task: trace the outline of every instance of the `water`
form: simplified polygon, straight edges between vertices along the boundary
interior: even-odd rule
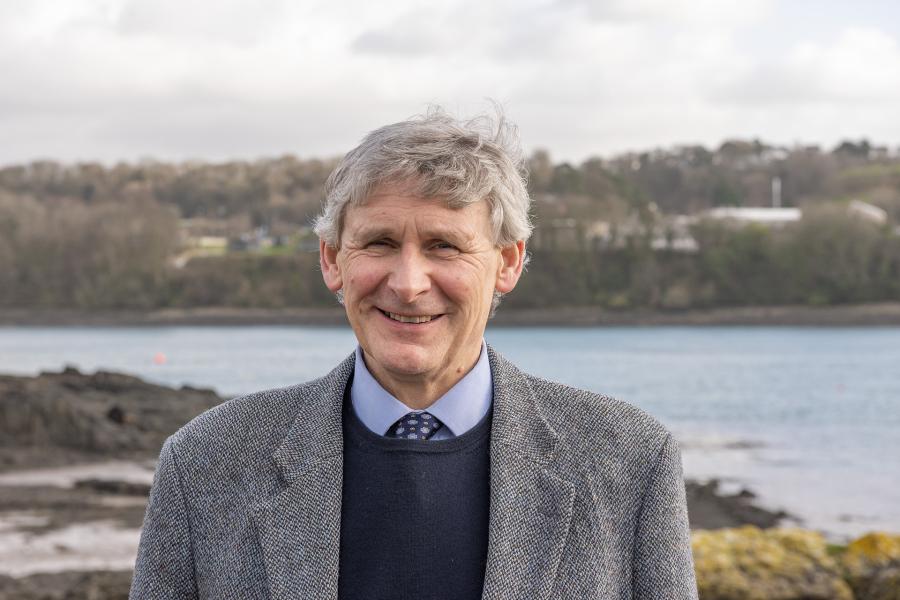
[[[900,328],[637,327],[607,328],[517,328],[488,330],[487,341],[526,371],[626,400],[650,412],[674,431],[682,446],[686,477],[723,479],[729,488],[749,487],[769,506],[784,509],[802,518],[802,524],[841,540],[873,529],[900,532]],[[271,327],[38,328],[0,328],[0,373],[30,374],[60,369],[68,363],[89,372],[99,369],[126,371],[163,384],[213,387],[225,397],[271,387],[288,385],[320,376],[353,351],[355,339],[349,328]]]

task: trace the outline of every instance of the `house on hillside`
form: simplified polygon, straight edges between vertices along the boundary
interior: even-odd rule
[[[884,209],[866,202],[858,200],[852,200],[849,204],[847,210],[848,213],[878,225],[885,225],[888,221],[888,214]]]
[[[685,253],[693,253],[699,249],[699,245],[691,233],[690,228],[697,220],[694,215],[673,215],[665,218],[660,226],[655,229],[655,234],[651,244],[652,249],[660,251],[664,250]]]
[[[801,209],[793,207],[716,207],[701,213],[701,217],[716,220],[732,221],[738,224],[746,224],[755,223],[777,227],[800,220],[802,216]]]
[[[584,238],[583,224],[574,218],[566,217],[562,218],[553,218],[540,222],[534,231],[530,243],[535,249],[548,250],[575,250],[583,248]]]

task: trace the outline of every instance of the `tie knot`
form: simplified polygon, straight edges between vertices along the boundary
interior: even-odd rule
[[[430,438],[436,431],[442,427],[442,423],[435,417],[427,412],[410,412],[405,415],[396,422],[388,431],[387,436],[396,438],[426,440]]]

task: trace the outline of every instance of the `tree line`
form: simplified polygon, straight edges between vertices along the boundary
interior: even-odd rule
[[[552,247],[534,243],[528,273],[504,304],[510,307],[602,306],[613,309],[638,308],[672,309],[767,304],[829,304],[900,300],[900,156],[864,141],[845,142],[829,151],[814,147],[781,148],[754,141],[728,141],[716,149],[688,146],[586,160],[580,164],[555,163],[546,151],[536,151],[529,159],[529,184],[538,234],[562,218],[580,224],[603,221],[622,233],[615,244]],[[315,254],[307,245],[274,255],[235,252],[173,264],[184,243],[178,223],[196,218],[306,231],[320,206],[324,181],[336,161],[281,158],[250,162],[169,164],[156,162],[107,166],[96,164],[67,165],[46,161],[0,168],[0,306],[97,310],[211,306],[256,307],[327,306],[336,302],[322,285]],[[653,248],[653,232],[669,215],[698,213],[717,206],[768,206],[772,200],[772,178],[780,180],[783,205],[803,208],[803,219],[778,228],[699,219],[690,229],[698,247],[693,253]],[[863,200],[886,210],[888,223],[878,224],[848,214],[846,206],[851,199]]]

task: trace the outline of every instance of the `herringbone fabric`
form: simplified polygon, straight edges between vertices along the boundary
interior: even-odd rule
[[[494,385],[490,447],[490,491],[489,544],[483,596],[484,600],[541,599],[697,599],[679,449],[673,437],[652,417],[625,402],[524,374],[489,347],[488,351]],[[300,599],[333,600],[337,598],[343,446],[341,412],[343,394],[353,369],[353,355],[325,377],[308,383],[251,394],[228,401],[194,419],[167,440],[162,450],[145,518],[131,594],[132,598]]]

